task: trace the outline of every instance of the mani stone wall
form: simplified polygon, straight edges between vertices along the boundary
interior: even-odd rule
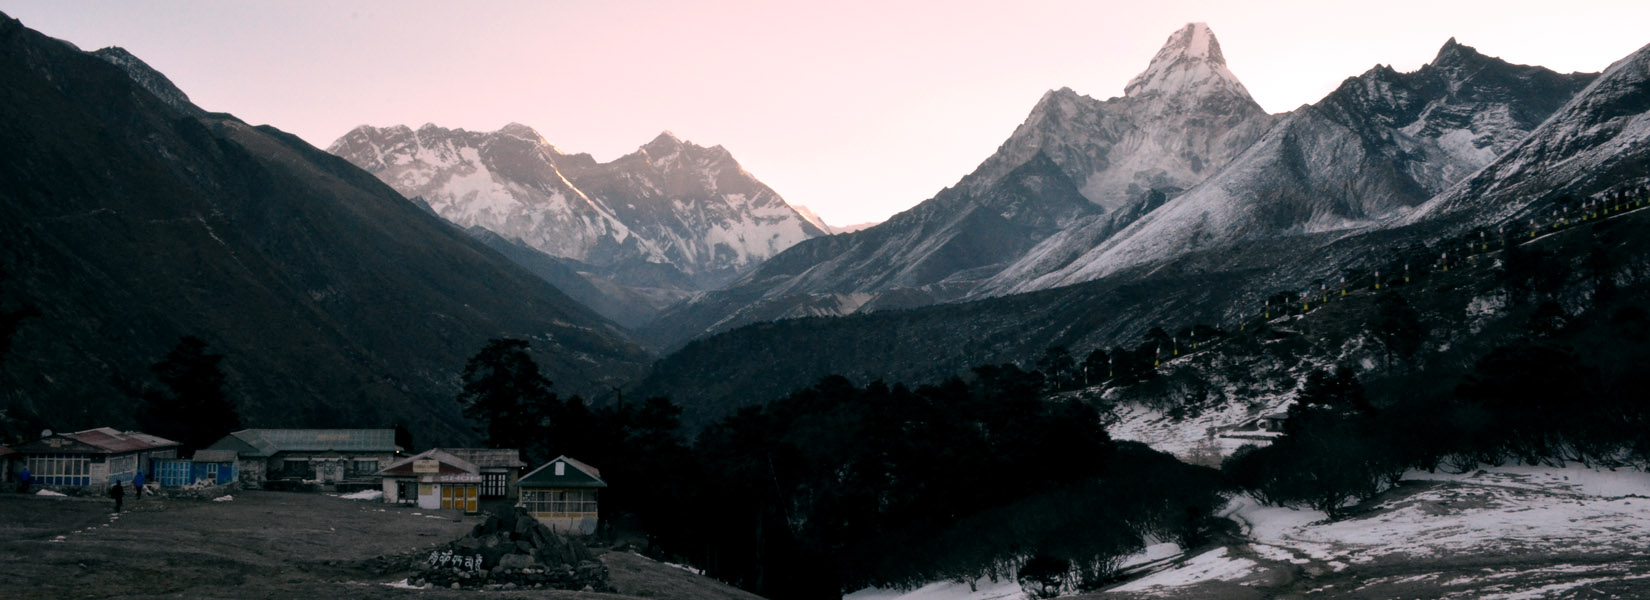
[[[546,589],[610,591],[607,569],[581,542],[559,535],[539,522],[523,509],[517,508],[512,513],[501,516],[490,516],[464,537],[432,552],[418,566],[418,573],[408,580],[411,585],[493,590]]]

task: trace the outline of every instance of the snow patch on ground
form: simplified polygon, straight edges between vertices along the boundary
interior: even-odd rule
[[[1149,545],[1140,552],[1125,558],[1118,566],[1118,570],[1125,570],[1174,557],[1180,555],[1183,551],[1179,545],[1173,542],[1161,542]]]
[[[363,490],[357,492],[341,495],[340,498],[348,500],[367,500],[374,501],[381,500],[384,493],[380,490]]]
[[[1332,523],[1319,511],[1264,506],[1244,496],[1234,500],[1227,515],[1247,528],[1251,540],[1265,559],[1280,555],[1280,551],[1298,553],[1324,563],[1367,563],[1386,556],[1439,557],[1459,553],[1488,554],[1577,552],[1581,553],[1641,551],[1650,530],[1650,474],[1636,471],[1597,471],[1581,467],[1558,468],[1509,466],[1485,468],[1466,475],[1410,473],[1411,480],[1426,480],[1446,484],[1382,502],[1360,516]]]
[[[401,589],[426,589],[426,586],[417,586],[410,584],[409,579],[404,579],[393,582],[382,583],[382,585],[392,588]]]
[[[1135,592],[1162,591],[1155,588],[1172,588],[1212,581],[1229,581],[1239,579],[1252,573],[1256,563],[1252,560],[1228,556],[1229,550],[1223,547],[1199,555],[1188,560],[1178,567],[1150,575],[1110,590],[1117,592]]]
[[[34,494],[38,496],[57,497],[66,497],[65,494],[46,489],[41,489]]]
[[[214,502],[224,502],[231,501],[234,499],[233,495],[227,495],[211,499]]]
[[[1240,402],[1228,402],[1205,410],[1196,416],[1177,420],[1160,410],[1136,404],[1119,405],[1112,410],[1115,421],[1107,426],[1108,434],[1115,440],[1141,442],[1155,449],[1185,459],[1200,453],[1217,452],[1220,459],[1229,456],[1244,445],[1265,446],[1271,442],[1266,439],[1247,439],[1223,437],[1219,430],[1244,423],[1261,415],[1281,410],[1291,399],[1279,396],[1261,411],[1251,411]],[[1257,438],[1264,436],[1267,432],[1252,431],[1247,433]],[[1232,432],[1234,436],[1244,432]]]
[[[843,600],[996,600],[1023,597],[1023,591],[1018,583],[1004,579],[993,582],[986,578],[982,578],[974,582],[973,590],[968,583],[948,582],[937,582],[913,590],[903,591],[895,589],[867,588],[845,595]]]

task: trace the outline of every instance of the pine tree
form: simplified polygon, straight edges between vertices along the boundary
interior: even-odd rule
[[[477,431],[484,434],[488,445],[494,448],[509,448],[532,451],[540,440],[548,415],[557,412],[558,397],[550,390],[553,383],[541,374],[537,365],[528,353],[529,341],[496,337],[488,341],[484,348],[468,361],[463,372],[463,387],[458,397],[465,417],[478,421]]]
[[[187,335],[160,361],[150,368],[164,389],[151,389],[145,392],[135,420],[144,432],[179,442],[188,451],[204,448],[241,427],[240,419],[224,390],[225,379],[219,365],[224,356],[207,352],[207,343],[199,338]]]
[[[1063,390],[1072,389],[1081,380],[1081,374],[1076,372],[1076,363],[1066,348],[1062,346],[1054,346],[1046,349],[1042,356],[1037,360],[1037,367],[1043,374],[1048,385],[1054,390]]]

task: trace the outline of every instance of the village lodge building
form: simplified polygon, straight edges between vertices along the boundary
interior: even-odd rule
[[[180,444],[174,441],[135,431],[124,432],[105,427],[70,433],[53,434],[49,432],[41,439],[18,446],[13,457],[19,468],[28,467],[35,485],[44,486],[108,488],[114,482],[129,483],[138,471],[150,472],[153,460],[175,458]]]
[[[562,455],[522,477],[519,483],[522,506],[540,522],[558,532],[590,535],[596,532],[599,521],[599,490],[608,486],[596,468]]]
[[[232,450],[238,457],[237,468],[243,482],[260,484],[279,480],[321,483],[324,489],[356,488],[369,489],[379,487],[378,471],[395,460],[402,449],[394,443],[394,429],[248,429],[232,433],[210,446],[207,450]]]

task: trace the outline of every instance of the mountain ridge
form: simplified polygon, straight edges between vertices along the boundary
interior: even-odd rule
[[[665,131],[632,152],[604,164],[587,154],[567,154],[527,126],[513,122],[493,132],[473,132],[427,124],[419,128],[360,126],[336,140],[328,149],[373,173],[407,196],[420,196],[439,214],[462,227],[482,227],[556,257],[578,261],[587,272],[628,286],[696,291],[715,288],[797,241],[826,234],[743,168],[723,146],[701,147]]]
[[[1193,24],[1172,34],[1144,73],[1134,95],[1100,101],[1063,88],[1046,92],[1005,142],[959,182],[874,227],[851,234],[801,243],[721,291],[712,292],[670,310],[642,333],[664,348],[674,347],[690,338],[749,322],[748,315],[783,316],[812,314],[820,301],[848,294],[872,294],[869,301],[838,302],[855,310],[912,306],[963,299],[1037,245],[1083,222],[1118,230],[1217,171],[1261,136],[1273,121],[1226,68],[1216,39],[1206,25]],[[1087,204],[1071,204],[1068,186],[1054,186],[1051,197],[1040,198],[1010,177],[1026,165],[1045,158]],[[984,221],[962,218],[988,209],[1018,221],[1013,235],[994,235],[944,227],[984,226]],[[995,239],[967,254],[970,259],[946,266],[945,239]],[[927,263],[932,268],[915,273],[905,265]],[[1021,218],[1041,210],[1047,217]]]
[[[7,295],[41,312],[23,323],[2,366],[5,403],[64,427],[118,426],[152,380],[148,367],[185,335],[203,338],[223,360],[227,392],[246,423],[262,426],[408,426],[422,439],[467,443],[475,438],[453,401],[463,363],[491,337],[531,339],[535,356],[563,393],[597,394],[640,371],[649,357],[618,328],[431,214],[427,214],[364,171],[272,127],[248,125],[230,115],[194,112],[157,96],[132,75],[135,64],[115,64],[0,17],[0,141],[0,230],[8,241],[0,253]]]

